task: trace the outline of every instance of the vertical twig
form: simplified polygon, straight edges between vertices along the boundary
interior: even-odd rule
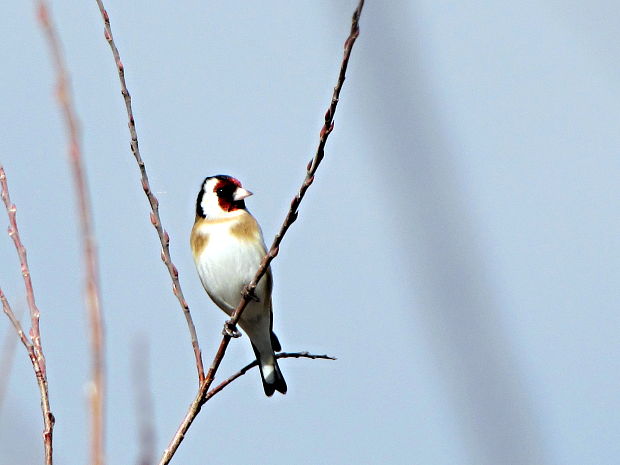
[[[78,213],[80,224],[85,272],[85,285],[86,303],[91,334],[90,338],[92,358],[91,362],[92,378],[90,393],[91,425],[91,464],[102,465],[104,458],[104,346],[103,326],[98,281],[98,262],[91,217],[91,208],[81,154],[79,128],[72,100],[67,71],[58,36],[49,14],[46,0],[35,0],[38,12],[38,17],[49,46],[57,82],[57,96],[66,128],[69,145],[69,160],[72,171],[78,204]]]
[[[195,328],[187,301],[184,297],[178,275],[178,271],[171,258],[169,246],[170,240],[168,233],[163,228],[159,212],[159,202],[151,189],[145,165],[142,159],[140,152],[137,133],[133,113],[131,96],[126,85],[124,67],[117,47],[114,41],[108,14],[101,0],[96,0],[104,23],[104,35],[111,49],[117,69],[128,118],[128,125],[131,141],[130,147],[138,165],[141,176],[141,184],[151,208],[150,219],[157,232],[161,245],[161,258],[167,269],[171,279],[173,292],[177,299],[184,313],[189,331],[194,352],[199,384],[204,380],[204,369],[201,352]]]
[[[150,361],[149,352],[149,347],[146,337],[135,339],[133,350],[131,351],[133,358],[132,369],[134,393],[134,402],[139,434],[138,440],[139,448],[138,465],[152,465],[155,460],[154,454],[155,442],[155,431],[153,418],[154,414],[153,403],[151,392],[151,384],[149,380],[149,367]]]
[[[24,282],[31,320],[30,339],[24,332],[18,320],[11,309],[9,303],[1,289],[0,290],[0,298],[5,313],[13,325],[31,360],[40,392],[42,413],[44,424],[43,438],[44,444],[45,461],[46,465],[53,465],[53,429],[55,420],[50,408],[49,396],[45,360],[42,345],[39,325],[40,313],[35,303],[35,299],[27,257],[27,253],[20,237],[16,219],[16,206],[11,202],[4,168],[0,164],[0,179],[1,197],[6,209],[9,221],[8,234],[12,239],[20,260],[21,272]]]
[[[352,23],[350,33],[344,44],[344,51],[337,83],[334,89],[330,105],[325,115],[324,124],[320,132],[319,143],[314,157],[308,164],[305,178],[297,194],[292,200],[290,208],[280,229],[276,235],[270,249],[264,257],[254,278],[246,287],[240,302],[226,325],[230,327],[235,325],[253,294],[258,283],[267,270],[271,262],[278,254],[281,241],[288,230],[298,217],[298,208],[307,190],[312,183],[316,172],[324,156],[324,148],[328,138],[334,127],[333,120],[339,99],[340,92],[346,76],[346,71],[353,46],[359,34],[359,19],[365,0],[360,0],[352,18]],[[231,338],[225,331],[217,352],[207,373],[206,377],[182,422],[160,460],[159,465],[165,465],[169,463],[184,438],[186,433],[206,401],[209,389],[225,353]]]

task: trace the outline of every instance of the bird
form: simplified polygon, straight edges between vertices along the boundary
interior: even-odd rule
[[[241,300],[245,287],[254,277],[266,252],[262,231],[257,221],[246,208],[245,199],[253,194],[242,186],[236,178],[226,175],[214,175],[204,179],[197,196],[195,221],[190,236],[191,249],[198,274],[204,288],[211,299],[220,309],[230,316]],[[287,385],[278,365],[274,351],[281,351],[281,345],[273,330],[273,313],[271,296],[273,284],[271,269],[269,267],[258,284],[237,324],[249,338],[257,360],[265,394],[271,397],[275,391],[286,394]]]

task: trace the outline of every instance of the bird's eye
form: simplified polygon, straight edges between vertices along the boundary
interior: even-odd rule
[[[224,193],[224,189],[222,188],[220,188],[216,190],[216,192],[218,196],[222,196]]]

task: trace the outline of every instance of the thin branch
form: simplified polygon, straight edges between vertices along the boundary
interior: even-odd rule
[[[6,174],[2,165],[0,165],[0,175],[1,197],[6,209],[9,221],[9,226],[8,233],[14,243],[20,261],[21,271],[25,287],[28,306],[30,311],[31,325],[30,336],[37,359],[37,361],[43,375],[46,376],[46,365],[44,355],[42,351],[39,325],[40,313],[35,301],[34,292],[27,259],[27,252],[21,240],[16,220],[16,206],[11,202]]]
[[[244,375],[253,368],[258,366],[258,360],[253,361],[235,373],[208,392],[204,399],[204,403],[214,396],[235,380]],[[325,354],[321,355],[313,354],[306,351],[302,352],[289,353],[285,352],[279,353],[275,355],[275,359],[296,358],[318,359],[331,360],[336,360],[336,358]]]
[[[145,165],[141,157],[132,106],[132,100],[126,84],[124,67],[112,33],[109,16],[101,0],[96,0],[104,23],[104,35],[110,46],[116,65],[128,117],[128,124],[131,140],[130,146],[139,168],[141,176],[141,183],[151,209],[150,218],[152,224],[155,228],[161,244],[161,258],[167,269],[172,282],[172,289],[184,313],[190,334],[198,375],[199,385],[204,381],[204,368],[196,331],[187,301],[184,297],[178,275],[178,271],[171,258],[169,246],[170,240],[169,235],[163,227],[159,212],[159,202],[151,189]]]
[[[226,322],[222,340],[204,381],[177,431],[160,459],[159,465],[165,465],[169,463],[184,438],[186,433],[206,401],[208,392],[231,339],[230,332],[225,330],[235,326],[247,304],[251,300],[258,283],[267,270],[271,262],[278,254],[281,241],[288,230],[298,217],[298,208],[307,190],[314,180],[315,174],[324,156],[324,148],[328,138],[334,127],[333,120],[338,102],[341,89],[345,80],[346,72],[352,48],[359,34],[359,19],[365,0],[360,0],[352,18],[352,23],[350,33],[344,44],[344,52],[337,83],[334,89],[330,105],[325,115],[325,121],[320,133],[319,143],[314,157],[308,164],[305,178],[297,194],[293,199],[286,217],[269,250],[263,259],[254,278],[245,288],[240,302],[230,320]]]
[[[37,357],[35,353],[33,345],[24,331],[19,320],[15,315],[2,289],[0,287],[0,300],[2,303],[4,312],[13,326],[18,337],[26,349],[34,366],[36,365],[36,370],[40,371]]]
[[[31,319],[30,340],[24,332],[19,321],[11,309],[8,300],[0,288],[0,298],[5,313],[14,327],[16,332],[27,351],[32,363],[40,393],[44,427],[43,436],[45,460],[46,465],[53,465],[53,429],[55,420],[50,408],[47,377],[39,327],[40,313],[36,305],[27,257],[27,252],[21,240],[16,219],[16,206],[11,202],[6,174],[2,165],[0,165],[0,179],[1,197],[6,209],[9,221],[8,233],[13,241],[19,257]]]
[[[90,212],[91,208],[82,161],[78,123],[72,100],[67,70],[58,35],[50,17],[46,0],[35,0],[39,20],[47,40],[57,81],[57,96],[66,128],[69,145],[69,160],[72,171],[78,204],[78,214],[80,222],[85,272],[85,291],[90,330],[92,382],[90,392],[91,420],[91,464],[96,465],[103,464],[104,450],[104,345],[103,327],[98,280],[98,261]]]
[[[10,375],[12,370],[15,352],[17,345],[20,340],[19,336],[14,334],[13,328],[7,328],[7,330],[0,351],[0,372],[2,375],[0,378],[0,417],[2,414],[2,410],[6,393],[10,380]],[[15,316],[18,320],[21,316],[20,312]]]

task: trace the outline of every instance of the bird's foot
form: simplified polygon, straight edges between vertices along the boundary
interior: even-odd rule
[[[232,322],[231,320],[227,320],[224,325],[222,332],[223,335],[228,336],[232,338],[237,338],[241,337],[241,333],[237,330],[236,326]]]
[[[258,296],[257,296],[255,292],[255,288],[251,289],[250,290],[247,286],[245,287],[244,287],[241,293],[244,298],[248,300],[251,300],[256,302],[260,302],[260,300]]]

